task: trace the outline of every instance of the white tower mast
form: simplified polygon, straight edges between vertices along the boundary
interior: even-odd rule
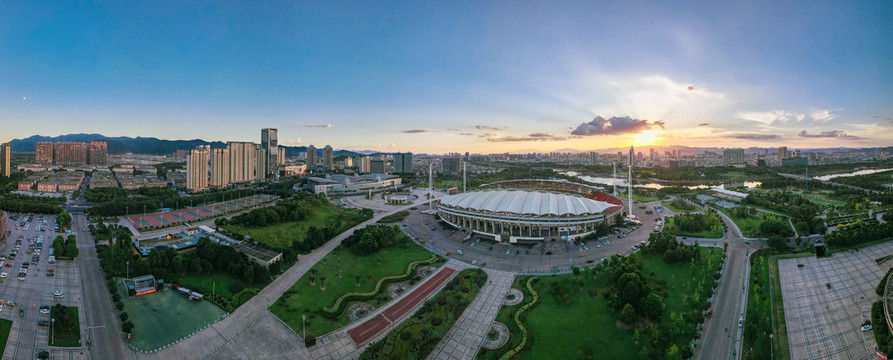
[[[631,174],[632,170],[632,166],[631,164],[629,168],[628,189],[628,216],[631,217],[632,215],[633,207],[632,192],[633,190]]]
[[[612,179],[613,189],[613,196],[616,197],[617,195],[616,176],[616,162],[614,162],[612,163],[613,167],[613,175]]]
[[[429,163],[429,184],[428,189],[429,199],[433,197],[433,163]],[[433,209],[433,202],[432,202],[430,203],[429,204],[429,209]]]
[[[467,182],[467,163],[465,162],[463,162],[463,192],[466,192]]]

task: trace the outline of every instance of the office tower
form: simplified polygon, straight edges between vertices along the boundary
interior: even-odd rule
[[[326,145],[323,150],[323,164],[326,171],[331,171],[334,167],[334,158],[333,149],[330,145]]]
[[[11,176],[11,147],[9,143],[3,143],[0,147],[0,175],[7,177]]]
[[[635,153],[632,144],[629,150],[629,166],[634,166],[635,162]]]
[[[79,142],[61,142],[53,144],[54,163],[58,165],[83,165],[87,164],[87,143]]]
[[[99,141],[93,141],[88,144],[87,163],[93,165],[102,165],[107,163],[108,158],[107,143]]]
[[[36,145],[36,155],[35,162],[42,164],[53,164],[54,148],[54,144],[50,142],[38,142]]]
[[[206,189],[208,186],[208,165],[210,154],[210,145],[202,145],[194,149],[192,149],[187,157],[187,182],[186,186],[188,191],[196,191]]]
[[[255,161],[254,180],[265,180],[267,177],[266,168],[267,170],[266,162],[268,158],[266,155],[266,152],[261,145],[255,144],[254,145]]]
[[[595,152],[590,152],[589,155],[589,165],[596,165],[598,158],[598,154]]]
[[[408,152],[406,153],[398,153],[394,154],[394,163],[395,173],[398,174],[413,173],[412,162],[412,153]]]
[[[778,147],[778,160],[780,164],[784,158],[788,157],[787,152],[787,147]]]
[[[274,128],[263,128],[261,136],[261,145],[267,156],[265,163],[265,174],[270,175],[276,174],[278,171],[278,129]]]
[[[723,163],[726,165],[742,165],[746,163],[744,149],[738,148],[732,148],[728,149],[723,149]]]
[[[354,165],[354,158],[352,157],[346,157],[344,161],[344,167],[353,167]]]
[[[249,142],[227,142],[227,148],[229,156],[230,183],[239,183],[248,182],[256,180],[255,171],[257,158],[255,148],[256,144]]]
[[[385,174],[386,170],[385,165],[386,163],[384,159],[371,159],[370,162],[370,172],[376,174]]]
[[[309,145],[307,148],[306,161],[308,170],[315,172],[317,164],[317,150],[314,145]]]
[[[283,146],[278,148],[278,153],[277,157],[278,161],[278,165],[285,165],[286,163],[286,150]]]
[[[649,161],[653,163],[654,161],[655,163],[655,152],[654,148],[650,148],[649,151]]]
[[[212,149],[210,155],[210,161],[211,165],[209,186],[214,187],[224,187],[230,183],[230,160],[229,151],[226,149]]]
[[[458,174],[460,170],[462,161],[461,157],[442,157],[442,173],[447,174]]]
[[[370,173],[371,171],[371,157],[369,156],[360,156],[362,157],[358,157],[357,164],[358,171],[361,173]]]

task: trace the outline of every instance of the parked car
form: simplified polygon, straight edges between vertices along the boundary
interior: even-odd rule
[[[40,313],[43,314],[49,314],[50,312],[50,307],[47,305],[42,305],[40,308]]]

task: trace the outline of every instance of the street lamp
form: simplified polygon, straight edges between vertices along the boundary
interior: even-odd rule
[[[302,314],[302,327],[303,337],[306,342],[306,328],[305,324],[306,316],[305,314]]]
[[[54,328],[55,318],[52,318],[51,321],[51,327],[52,337],[51,344],[54,344]]]
[[[774,334],[769,334],[770,342],[771,358],[774,359]]]

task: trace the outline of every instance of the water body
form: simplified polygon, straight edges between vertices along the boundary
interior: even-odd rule
[[[815,177],[814,178],[819,180],[826,181],[834,178],[841,177],[845,177],[863,175],[871,174],[893,170],[893,168],[888,168],[884,169],[870,169],[862,170],[846,173],[834,174]]]
[[[628,184],[625,177],[618,176],[616,180],[604,177],[595,177],[582,175],[573,171],[568,171],[559,173],[579,178],[587,182],[598,184],[605,184],[609,186],[617,185],[619,187],[626,187]],[[731,182],[728,184],[730,188],[736,188],[742,186],[752,189],[760,185],[762,182],[751,181],[749,182]],[[633,187],[641,188],[658,189],[666,187],[672,187],[678,185],[665,185],[655,182],[650,183],[640,184],[634,184]],[[719,187],[725,190],[726,184],[718,185],[689,185],[684,187],[691,189],[707,189]]]

